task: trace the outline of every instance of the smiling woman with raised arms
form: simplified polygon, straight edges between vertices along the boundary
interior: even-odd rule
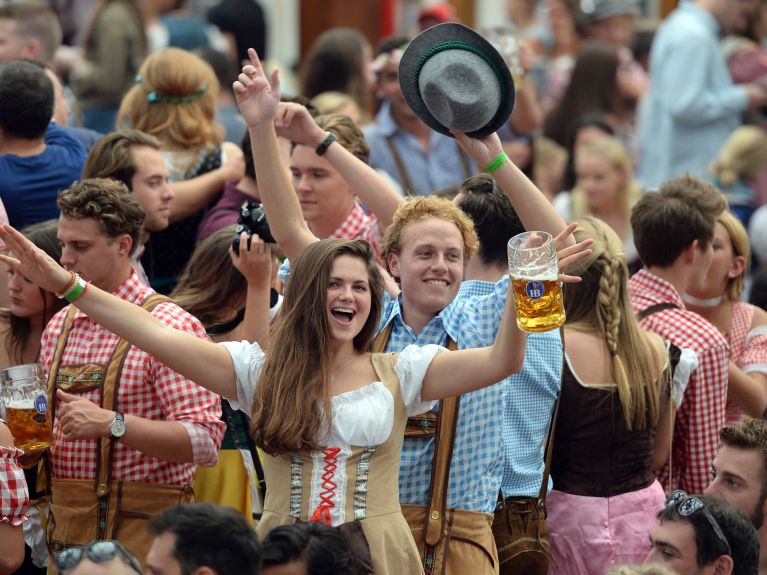
[[[440,346],[409,347],[399,354],[373,354],[369,352],[381,309],[382,280],[367,242],[331,239],[313,243],[296,259],[283,306],[283,318],[275,327],[270,350],[265,353],[257,344],[233,343],[219,345],[203,341],[166,326],[141,309],[96,288],[67,271],[8,225],[0,231],[14,257],[1,256],[13,269],[49,291],[65,294],[77,307],[110,330],[152,354],[169,367],[230,400],[234,407],[252,411],[254,437],[268,455],[264,461],[268,487],[265,511],[258,529],[261,535],[277,525],[312,519],[343,527],[365,537],[371,553],[370,566],[376,573],[422,573],[419,557],[398,503],[397,473],[406,417],[428,411],[439,398],[465,393],[500,380],[522,367],[526,336],[516,328],[512,302],[493,346],[442,354]],[[244,239],[241,257],[251,257]]]

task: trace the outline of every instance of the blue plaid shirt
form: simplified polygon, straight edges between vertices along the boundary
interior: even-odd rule
[[[544,448],[556,398],[560,388],[563,357],[560,332],[556,330],[549,332],[529,335],[522,371],[503,380],[504,398],[504,408],[501,434],[505,459],[501,487],[505,497],[537,496],[540,490],[544,466]],[[474,347],[490,346],[496,336],[491,326],[497,327],[503,314],[504,301],[496,297],[493,310],[488,301],[476,300],[467,303],[463,311],[465,325],[463,329],[473,337]],[[547,489],[551,489],[552,482],[550,477]]]
[[[530,336],[523,372],[497,384],[463,395],[460,401],[459,415],[446,503],[448,507],[487,513],[493,513],[504,474],[505,456],[504,414],[509,400],[509,388],[521,379],[531,382],[527,385],[532,389],[539,363],[548,361],[548,352],[528,368],[528,358],[537,358],[538,348],[553,348],[554,341],[559,348],[558,369],[561,369],[561,347],[557,331],[544,334]],[[400,351],[410,344],[434,344],[445,345],[448,333],[460,349],[484,346],[492,343],[499,326],[509,281],[505,278],[496,283],[473,281],[463,282],[457,297],[425,326],[417,336],[403,321],[399,300],[386,299],[380,328],[393,324],[386,351]],[[406,438],[403,446],[399,478],[400,500],[403,504],[427,505],[434,445],[434,438]],[[527,443],[542,444],[546,433],[544,429],[540,438],[526,439]],[[535,494],[537,493],[543,468],[541,463]],[[514,388],[514,401],[518,400]]]

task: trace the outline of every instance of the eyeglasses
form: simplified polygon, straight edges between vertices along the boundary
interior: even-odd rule
[[[700,499],[694,496],[690,496],[682,490],[676,490],[666,499],[666,507],[674,507],[681,517],[689,517],[698,511],[702,512],[716,536],[726,549],[726,554],[731,555],[732,553],[730,545],[727,539],[716,520],[706,508],[704,502]]]
[[[101,564],[114,560],[119,554],[125,561],[127,565],[140,575],[143,573],[139,561],[120,543],[116,541],[99,541],[86,546],[69,548],[56,555],[55,559],[57,568],[61,572],[69,571],[75,567],[86,557],[95,563]]]

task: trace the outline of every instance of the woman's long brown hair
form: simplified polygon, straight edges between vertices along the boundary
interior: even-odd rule
[[[362,240],[324,239],[311,245],[292,263],[292,269],[281,312],[281,318],[274,326],[274,331],[255,394],[251,431],[257,445],[267,453],[275,455],[303,448],[318,449],[318,440],[330,430],[331,416],[329,385],[332,363],[330,328],[326,311],[327,293],[332,265],[338,256],[347,255],[358,258],[366,264],[371,298],[370,313],[362,329],[353,340],[355,350],[360,353],[369,351],[377,329],[383,301],[383,283],[371,246]]]

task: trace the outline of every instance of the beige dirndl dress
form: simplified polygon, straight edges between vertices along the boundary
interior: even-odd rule
[[[275,527],[300,521],[319,520],[335,526],[359,520],[370,548],[374,571],[378,575],[422,575],[423,567],[409,528],[400,509],[398,486],[400,457],[407,417],[429,411],[436,402],[420,400],[421,383],[432,358],[445,348],[430,345],[425,347],[409,346],[399,354],[373,354],[372,361],[379,380],[363,387],[331,398],[333,414],[331,433],[322,450],[305,450],[276,457],[265,456],[263,461],[267,487],[263,516],[256,529],[261,538]],[[237,375],[238,396],[231,406],[249,412],[263,359],[263,353],[256,343],[221,343],[231,353]]]

